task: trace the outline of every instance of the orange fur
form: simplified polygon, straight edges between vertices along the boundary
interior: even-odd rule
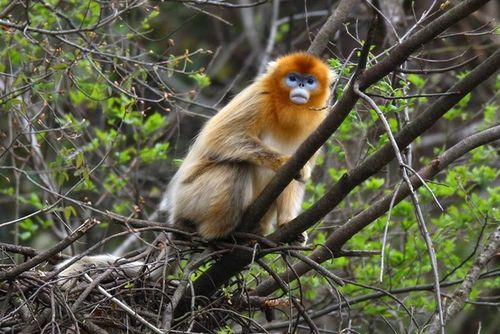
[[[266,92],[269,92],[264,101],[261,118],[261,127],[271,126],[273,132],[285,139],[292,138],[303,138],[310,134],[319,124],[324,119],[326,102],[329,95],[329,67],[315,57],[306,53],[294,53],[278,59],[276,68],[272,75],[268,75],[263,81],[263,85]],[[289,98],[290,89],[284,84],[283,78],[290,72],[307,73],[316,76],[319,82],[318,89],[312,93],[310,99],[306,105],[296,105],[291,102]],[[318,110],[323,108],[323,112]]]
[[[311,134],[318,125],[326,116],[326,104],[329,94],[329,86],[333,78],[327,65],[315,57],[306,53],[300,52],[281,57],[269,65],[266,72],[235,97],[205,125],[169,186],[167,203],[170,214],[170,222],[175,225],[187,221],[193,222],[198,228],[199,233],[207,239],[224,237],[235,230],[245,210],[268,183],[276,170],[284,164],[307,136]],[[296,216],[300,210],[305,185],[293,180],[255,229],[256,232],[264,233],[273,221],[281,225]],[[296,73],[314,75],[318,82],[316,89],[311,90],[308,102],[301,105],[295,104],[289,99],[290,91],[284,80],[289,73]],[[309,177],[314,163],[314,157],[302,170],[300,178],[302,182]]]

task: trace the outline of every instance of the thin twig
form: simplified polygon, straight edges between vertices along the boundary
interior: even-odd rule
[[[270,26],[270,30],[268,39],[264,53],[259,69],[258,73],[261,74],[264,72],[267,65],[275,43],[278,26],[276,23],[279,17],[280,0],[273,0],[272,13]]]
[[[177,306],[185,291],[190,281],[190,278],[193,272],[215,254],[208,248],[201,253],[193,255],[189,262],[185,268],[183,268],[183,274],[179,284],[177,288],[173,294],[170,301],[165,310],[162,321],[162,327],[168,331],[171,327],[173,319],[173,311]]]
[[[440,282],[436,255],[432,241],[426,225],[420,204],[418,195],[415,191],[406,169],[404,161],[395,138],[392,132],[389,124],[383,113],[369,96],[360,91],[358,82],[354,83],[354,84],[354,91],[372,107],[376,112],[383,124],[392,146],[397,160],[400,166],[403,178],[410,191],[410,195],[413,203],[417,220],[428,251],[434,278],[435,286],[436,301],[441,327],[441,333],[444,334],[444,318],[441,300],[441,295],[439,282]],[[422,178],[416,173],[419,179]]]
[[[447,301],[445,315],[444,319],[446,322],[463,308],[467,298],[468,297],[475,282],[477,281],[482,270],[486,265],[497,253],[500,247],[500,225],[490,235],[485,245],[477,257],[469,270],[460,286],[456,289],[451,298]],[[439,319],[434,316],[429,327],[428,332],[430,334],[438,333],[441,327],[441,319]]]
[[[52,247],[48,250],[36,256],[31,259],[16,266],[10,269],[0,272],[0,281],[7,280],[11,279],[26,271],[47,260],[73,243],[88,232],[92,228],[99,222],[95,219],[88,219],[81,225],[72,233]]]
[[[385,251],[387,240],[388,229],[392,212],[397,195],[402,184],[402,182],[399,182],[396,188],[393,193],[389,207],[385,224],[384,229],[382,240],[382,245],[380,263],[380,269],[379,282],[383,282],[384,269],[385,259]]]
[[[118,305],[121,308],[131,316],[146,326],[150,329],[155,333],[160,334],[165,334],[163,331],[152,324],[145,319],[134,310],[122,301],[113,296],[108,292],[101,286],[97,284],[97,290],[102,294]],[[93,280],[88,274],[84,273],[84,277],[90,284]]]

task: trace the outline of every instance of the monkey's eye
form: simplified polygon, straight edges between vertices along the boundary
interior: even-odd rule
[[[299,78],[296,74],[290,73],[292,74],[288,74],[285,79],[285,82],[288,87],[296,87],[299,82]]]
[[[315,77],[308,77],[305,81],[307,87],[311,90],[315,90],[317,85],[317,81]]]

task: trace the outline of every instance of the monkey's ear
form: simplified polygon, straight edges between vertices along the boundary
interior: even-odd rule
[[[266,66],[266,73],[272,73],[277,67],[277,61],[275,60],[268,62]]]
[[[331,68],[330,68],[328,72],[328,81],[329,85],[331,85],[338,79],[338,75],[336,71]]]

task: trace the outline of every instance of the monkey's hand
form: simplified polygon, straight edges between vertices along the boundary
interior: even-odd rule
[[[276,157],[272,162],[271,168],[275,171],[276,171],[284,165],[290,158],[290,156],[284,155]]]
[[[306,164],[295,178],[298,181],[304,183],[311,177],[312,169],[309,164]]]
[[[308,240],[308,236],[307,232],[303,231],[301,235],[300,235],[294,240],[290,242],[290,245],[293,246],[305,246]]]

